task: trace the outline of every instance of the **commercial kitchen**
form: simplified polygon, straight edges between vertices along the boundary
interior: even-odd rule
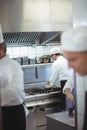
[[[61,42],[60,40],[62,32],[70,28],[75,27],[79,25],[87,24],[87,2],[82,0],[45,0],[34,0],[36,1],[30,0],[7,0],[9,1],[4,0],[0,0],[0,22],[2,25],[3,35],[5,40],[7,44],[7,51],[11,58],[17,61],[21,66],[23,70],[24,74],[24,87],[26,96],[25,97],[25,106],[29,109],[29,113],[26,119],[27,126],[26,130],[54,130],[52,129],[59,130],[65,130],[63,129],[72,130],[83,130],[84,115],[85,101],[84,103],[85,97],[85,92],[87,89],[87,77],[81,77],[76,74],[74,75],[75,83],[75,91],[76,89],[75,98],[75,109],[72,117],[69,117],[67,109],[67,100],[63,101],[62,97],[63,95],[66,100],[66,96],[64,95],[59,87],[55,88],[46,88],[45,85],[51,73],[51,67],[53,62],[50,57],[49,50],[54,47],[58,47],[61,48]],[[65,109],[62,109],[62,104],[64,105]]]

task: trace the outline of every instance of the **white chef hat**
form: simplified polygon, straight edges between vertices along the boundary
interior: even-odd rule
[[[4,42],[2,31],[1,24],[0,25],[0,44]]]
[[[61,36],[61,49],[63,50],[70,51],[78,52],[82,51],[80,52],[87,51],[87,26],[79,26],[77,27],[76,27],[63,33]]]
[[[60,49],[56,47],[57,48],[54,48],[50,49],[50,55],[55,54],[56,54],[60,53]]]

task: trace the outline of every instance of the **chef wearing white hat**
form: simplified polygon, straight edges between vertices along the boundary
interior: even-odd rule
[[[25,95],[24,89],[23,72],[20,65],[15,61],[10,58],[9,57],[6,53],[6,45],[3,39],[2,31],[1,28],[1,24],[0,26],[0,81],[1,97],[2,119],[3,130],[26,130],[26,122],[24,106],[23,104]]]
[[[50,84],[53,85],[54,85],[54,84],[58,79],[59,83],[61,80],[67,80],[67,78],[69,75],[69,73],[66,73],[68,69],[68,67],[67,60],[61,55],[60,50],[60,49],[56,47],[57,48],[53,48],[50,50],[50,54],[51,58],[55,61],[52,63],[52,73],[50,77]]]
[[[79,26],[77,27],[72,29],[65,32],[61,35],[61,42],[62,46],[61,46],[63,53],[64,56],[68,59],[69,67],[71,67],[80,75],[87,75],[87,26]]]
[[[67,60],[60,54],[60,49],[56,47],[57,48],[52,48],[50,51],[51,58],[55,61],[52,63],[52,69],[50,79],[47,81],[51,83],[50,84],[52,87],[55,83],[57,86],[59,82],[60,85],[62,90],[62,87],[63,89],[65,82],[68,80],[69,76],[73,73],[71,72],[73,71],[69,72]],[[62,102],[63,104],[63,101]],[[64,109],[64,106],[63,107]]]
[[[50,55],[56,54],[60,54],[60,49],[56,47],[51,49],[50,50]]]

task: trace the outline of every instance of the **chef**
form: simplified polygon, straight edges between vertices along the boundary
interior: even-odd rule
[[[52,67],[51,72],[50,80],[49,78],[47,82],[50,83],[50,86],[57,85],[55,86],[60,86],[60,85],[57,73],[55,75],[56,69],[55,67],[58,65],[57,61],[57,57],[60,56],[60,49],[58,48],[52,48],[50,51],[50,56],[53,62],[52,65],[51,69]]]
[[[70,77],[65,84],[63,89],[63,93],[66,94],[68,99],[72,102],[74,102],[74,97],[73,93],[74,87],[74,81],[73,77]]]
[[[24,106],[23,104],[25,95],[24,89],[23,72],[20,65],[15,61],[10,58],[9,57],[6,53],[6,43],[4,41],[1,28],[1,24],[0,26],[0,81],[1,97],[1,104],[2,120],[3,130],[26,130],[26,118]]]
[[[73,111],[75,107],[75,93],[74,86],[75,88],[74,83],[74,75],[72,75],[66,82],[63,88],[63,92],[66,96],[66,110],[68,110],[69,114],[68,112],[69,116],[73,116]]]
[[[49,80],[48,81],[52,87],[56,82],[59,83],[60,83],[61,89],[62,90],[64,86],[66,81],[67,81],[70,76],[71,74],[72,76],[72,71],[68,69],[68,67],[67,60],[61,55],[60,50],[60,49],[56,47],[57,48],[53,48],[50,50],[50,54],[51,58],[55,61],[52,63],[52,72]]]
[[[79,75],[84,76],[82,75],[87,75],[87,26],[79,26],[75,28],[74,28],[63,33],[61,37],[61,42],[62,46],[61,46],[63,53],[63,55],[67,58],[69,66],[69,67],[74,69],[76,73],[77,72]]]
[[[66,58],[67,58],[69,67],[72,67],[79,75],[83,76],[87,75],[87,26],[80,26],[73,28],[63,33],[61,37],[61,41],[63,53]],[[87,108],[85,108],[85,112],[84,116],[85,114],[84,123],[84,128],[82,129],[87,130]]]

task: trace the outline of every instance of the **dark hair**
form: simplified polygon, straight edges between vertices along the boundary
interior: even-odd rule
[[[4,42],[0,44],[0,48],[3,48],[5,53],[6,53],[6,47],[7,47],[5,42]]]
[[[56,56],[60,55],[60,53],[57,53],[53,55],[58,55]]]

